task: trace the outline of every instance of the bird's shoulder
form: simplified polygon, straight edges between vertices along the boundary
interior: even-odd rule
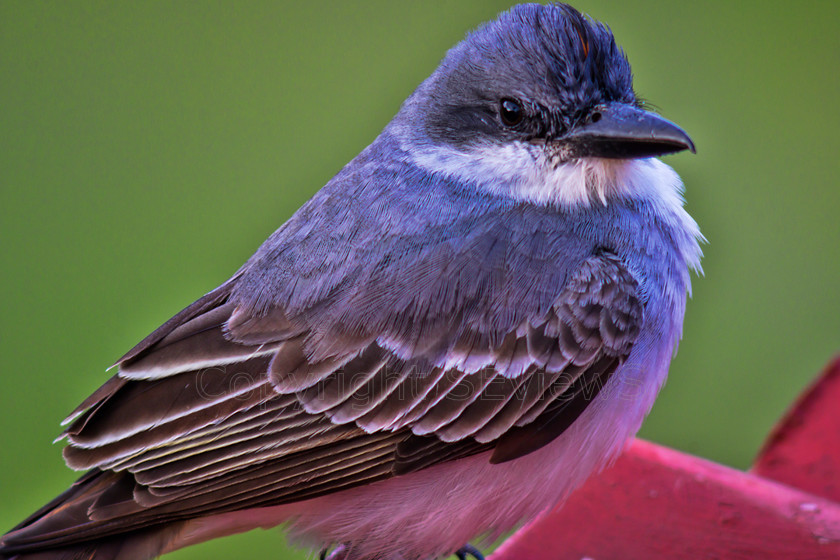
[[[330,322],[361,310],[375,330],[396,310],[415,309],[420,315],[457,310],[466,306],[478,306],[492,314],[544,311],[562,289],[571,272],[595,249],[596,241],[581,234],[580,217],[560,210],[519,203],[458,183],[441,174],[430,173],[402,158],[392,161],[364,153],[345,168],[266,241],[240,271],[230,298],[257,315],[277,307],[293,314],[321,313],[319,320]],[[523,309],[533,302],[533,309]]]

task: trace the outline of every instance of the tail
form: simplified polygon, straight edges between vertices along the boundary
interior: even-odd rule
[[[106,491],[117,483],[119,475],[93,470],[84,475],[66,491],[37,511],[0,538],[0,560],[150,560],[169,550],[168,546],[176,540],[184,525],[182,521],[163,520],[158,524],[148,518],[143,527],[133,527],[124,519],[92,520],[88,514],[92,505],[107,498]]]
[[[167,550],[167,545],[177,536],[182,524],[178,523],[164,526],[160,529],[135,532],[106,538],[80,542],[75,544],[53,548],[25,547],[18,552],[10,552],[19,548],[12,546],[7,547],[5,539],[0,550],[0,559],[6,560],[147,560],[158,557]]]

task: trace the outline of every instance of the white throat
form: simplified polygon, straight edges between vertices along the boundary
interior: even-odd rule
[[[475,184],[496,194],[541,205],[563,207],[598,204],[606,205],[616,198],[638,198],[650,200],[670,209],[682,207],[682,184],[678,176],[669,166],[654,158],[625,160],[621,159],[583,158],[557,163],[548,153],[545,147],[521,142],[503,144],[488,144],[463,150],[448,146],[430,146],[408,150],[417,165],[431,172],[443,173],[456,180]]]

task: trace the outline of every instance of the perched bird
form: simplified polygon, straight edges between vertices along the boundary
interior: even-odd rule
[[[654,156],[695,149],[685,131],[645,109],[633,91],[630,65],[608,29],[563,4],[517,6],[465,37],[408,99],[380,135],[270,237],[229,280],[170,319],[117,362],[118,372],[67,418],[65,460],[71,468],[86,471],[72,487],[3,536],[0,556],[27,559],[144,559],[222,535],[284,523],[293,538],[337,560],[430,560],[470,550],[462,546],[478,535],[496,536],[565,499],[589,474],[610,462],[639,428],[665,378],[681,332],[691,270],[700,267],[699,228],[683,208],[680,178]]]

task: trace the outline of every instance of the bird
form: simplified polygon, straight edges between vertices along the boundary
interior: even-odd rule
[[[702,234],[684,208],[682,180],[658,157],[696,148],[684,129],[651,111],[634,91],[630,63],[609,28],[565,4],[519,4],[468,34],[412,93],[380,135],[283,224],[232,277],[169,319],[116,362],[116,373],[64,420],[64,460],[82,475],[72,486],[0,538],[0,558],[25,560],[114,559],[144,560],[217,537],[282,524],[291,539],[333,560],[432,560],[453,555],[482,557],[469,541],[493,538],[561,503],[594,472],[613,462],[640,427],[666,377],[680,338],[692,273],[700,273]]]

